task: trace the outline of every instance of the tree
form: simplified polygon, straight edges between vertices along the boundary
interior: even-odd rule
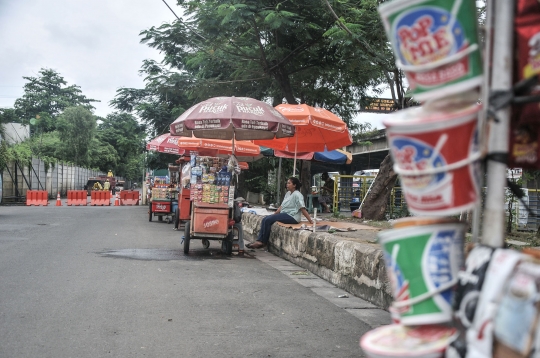
[[[246,96],[269,101],[276,105],[285,101],[289,103],[306,103],[310,105],[323,107],[337,114],[347,122],[352,131],[358,126],[352,120],[368,90],[382,83],[383,75],[379,65],[366,59],[361,50],[337,38],[330,36],[337,27],[333,15],[320,3],[307,0],[276,2],[272,0],[210,1],[191,0],[179,2],[186,19],[148,29],[142,32],[143,42],[164,53],[162,65],[148,60],[141,71],[146,74],[147,87],[143,90],[121,89],[112,105],[119,109],[137,112],[145,122],[154,126],[155,134],[162,133],[177,115],[199,101],[214,96]],[[357,4],[372,16],[377,15],[374,1],[362,1]],[[309,175],[304,175],[302,179],[304,191],[309,187]],[[303,168],[308,172],[311,163],[307,162]],[[377,19],[379,31],[383,27]]]
[[[180,21],[143,31],[143,42],[163,52],[165,56],[163,63],[192,76],[186,89],[194,102],[216,95],[247,95],[260,99],[272,99],[275,105],[285,100],[289,103],[307,103],[313,106],[320,106],[336,112],[353,127],[352,118],[359,108],[358,102],[367,89],[380,83],[381,75],[376,66],[368,61],[358,61],[350,56],[355,55],[350,49],[333,42],[326,34],[333,27],[335,21],[321,5],[308,0],[279,3],[272,1],[207,1],[193,0],[180,3],[188,20]],[[161,76],[166,72],[151,66],[151,75]]]
[[[329,35],[336,40],[351,41],[362,50],[364,58],[375,63],[383,75],[391,93],[395,109],[399,110],[416,104],[411,98],[406,96],[406,89],[403,83],[403,73],[395,64],[395,58],[387,39],[376,9],[381,1],[372,0],[352,1],[343,0],[330,2],[329,0],[323,0],[336,20],[337,28],[332,29]],[[383,161],[369,194],[365,199],[362,209],[362,214],[364,218],[372,220],[381,220],[385,218],[385,214],[392,188],[396,181],[398,176],[393,170],[393,160],[389,153]],[[370,4],[367,6],[358,6],[359,3]],[[361,135],[356,137],[355,141],[364,137]]]
[[[116,175],[128,177],[128,172],[132,176],[136,171],[139,175],[142,171],[141,155],[144,151],[145,126],[138,123],[133,115],[125,113],[112,113],[105,118],[101,118],[98,127],[98,133],[97,137],[104,147],[108,147],[106,144],[113,148],[118,160],[114,162],[110,158],[106,160],[108,167],[101,167],[106,163],[101,163],[98,167],[103,170],[112,170]],[[139,163],[141,167],[134,169],[134,163]]]
[[[117,166],[121,159],[116,150],[110,143],[103,142],[98,139],[99,135],[98,133],[95,138],[93,138],[90,146],[88,155],[89,157],[89,162],[88,166],[92,168],[97,168],[103,172],[107,172],[111,170]]]
[[[144,89],[122,88],[118,89],[116,97],[109,103],[115,108],[122,112],[134,113],[147,125],[148,135],[155,137],[169,131],[169,125],[186,110],[194,104],[193,100],[189,98],[190,78],[191,76],[173,71],[169,71],[152,60],[145,60],[140,72],[146,75],[145,79],[146,85]]]
[[[41,127],[44,132],[54,131],[56,127],[56,119],[66,108],[70,107],[81,106],[90,111],[95,108],[90,103],[99,101],[87,98],[82,92],[79,86],[75,85],[68,85],[64,78],[55,70],[42,68],[39,72],[39,77],[22,77],[28,81],[24,86],[24,92],[23,96],[15,101],[14,107],[15,113],[18,118],[18,122],[25,124],[29,124],[31,119],[42,116]]]
[[[73,162],[78,165],[87,165],[89,162],[88,154],[91,142],[94,137],[96,129],[96,120],[94,115],[87,109],[81,106],[66,108],[64,112],[57,119],[57,125],[60,140],[62,144],[61,146],[64,158]]]

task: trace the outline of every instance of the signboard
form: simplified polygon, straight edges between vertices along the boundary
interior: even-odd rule
[[[393,100],[388,98],[369,98],[370,104],[364,107],[360,112],[381,113],[389,113],[397,110]]]

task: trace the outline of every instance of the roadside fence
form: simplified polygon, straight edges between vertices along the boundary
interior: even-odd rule
[[[93,170],[76,166],[70,163],[60,161],[47,165],[38,158],[32,158],[31,163],[24,163],[17,161],[9,162],[2,173],[3,195],[2,202],[10,203],[25,202],[29,190],[33,191],[35,190],[46,191],[49,199],[55,199],[58,192],[62,197],[66,197],[69,190],[83,190],[89,178],[107,174],[97,170]],[[117,178],[122,181],[123,178]]]

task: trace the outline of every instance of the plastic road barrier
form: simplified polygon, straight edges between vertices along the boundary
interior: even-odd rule
[[[139,192],[137,191],[125,190],[120,192],[120,205],[125,206],[127,206],[138,205],[139,201]]]
[[[111,204],[110,199],[111,201],[111,192],[109,191],[92,191],[91,194],[91,200],[90,205],[93,206],[110,206]]]
[[[87,191],[85,190],[68,190],[67,195],[67,205],[70,206],[87,206]]]
[[[48,192],[44,190],[28,190],[27,192],[26,201],[26,205],[29,206],[47,206],[48,204]]]

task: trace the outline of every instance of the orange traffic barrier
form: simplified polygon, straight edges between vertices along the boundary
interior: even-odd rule
[[[87,191],[85,190],[68,190],[67,195],[67,205],[70,206],[86,206],[87,204]]]
[[[114,206],[120,206],[119,200],[119,196],[117,193],[115,196]]]
[[[56,206],[62,206],[61,197],[60,199],[60,195],[58,192],[57,195]]]
[[[99,191],[95,190],[97,191],[91,191],[91,200],[90,205],[93,206],[110,206],[111,204],[110,199],[111,201],[111,192],[109,191]]]
[[[120,205],[132,206],[133,205],[138,205],[139,199],[139,192],[137,191],[126,190],[120,192]]]
[[[48,204],[48,192],[44,190],[29,190],[27,191],[26,200],[26,205],[29,206],[47,206]]]

